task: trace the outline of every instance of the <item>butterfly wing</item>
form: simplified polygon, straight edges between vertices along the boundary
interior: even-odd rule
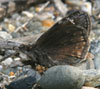
[[[79,12],[75,13],[73,13],[77,16],[76,17],[72,15],[72,14],[67,17],[63,18],[62,20],[58,22],[50,29],[39,38],[36,43],[37,47],[41,49],[41,50],[45,52],[53,59],[55,63],[60,64],[74,64],[78,63],[84,59],[85,58],[89,47],[89,43],[88,38],[90,31],[90,21],[86,19],[90,19],[89,18],[86,13],[81,12],[81,16],[80,13]],[[81,22],[82,20],[83,18],[83,20],[85,24],[86,25],[82,25],[83,22]],[[82,15],[84,18],[81,17]],[[80,15],[80,17],[78,16]]]

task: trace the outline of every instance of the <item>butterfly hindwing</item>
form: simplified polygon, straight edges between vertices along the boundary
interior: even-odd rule
[[[36,45],[39,48],[43,51],[47,53],[53,60],[59,64],[73,64],[77,63],[81,61],[85,58],[88,51],[89,46],[89,42],[88,37],[90,33],[91,27],[89,16],[85,12],[81,11],[75,11],[74,13],[70,13],[67,17],[63,18],[62,20],[58,22],[45,33],[37,40]]]

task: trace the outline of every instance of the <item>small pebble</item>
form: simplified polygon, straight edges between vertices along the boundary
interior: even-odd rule
[[[82,7],[82,10],[86,12],[90,15],[92,15],[91,8],[92,10],[92,6],[90,2],[86,2],[82,5],[81,9]]]
[[[91,42],[90,51],[93,55],[94,53],[94,61],[95,67],[96,69],[100,69],[100,41],[99,40],[95,40]]]
[[[50,27],[54,25],[54,21],[52,20],[43,20],[42,23],[43,26],[46,27]]]
[[[10,72],[9,75],[10,76],[14,76],[16,74],[14,72]]]
[[[0,71],[4,68],[2,67],[4,66],[0,65]]]
[[[8,24],[8,28],[9,32],[14,32],[16,27],[14,25],[10,24]]]
[[[22,14],[23,15],[28,16],[26,17],[32,18],[33,16],[33,14],[27,11],[23,11]]]
[[[7,58],[6,60],[2,62],[2,64],[7,66],[12,65],[10,64],[14,61],[13,60],[12,58]]]
[[[12,37],[9,33],[2,31],[0,31],[0,37],[6,40],[11,39],[12,39]]]
[[[16,80],[12,82],[7,86],[5,87],[8,89],[32,89],[33,85],[41,78],[40,74],[34,70],[30,69],[27,69],[23,71],[22,74],[21,76],[20,74],[20,77],[16,79]]]
[[[21,59],[19,57],[14,59],[15,61],[19,61]]]

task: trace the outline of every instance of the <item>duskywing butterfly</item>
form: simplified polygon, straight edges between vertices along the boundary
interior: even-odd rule
[[[32,48],[26,47],[27,52],[32,59],[30,64],[33,66],[35,65],[33,64],[37,64],[44,65],[46,67],[50,67],[54,65],[60,65],[65,64],[74,65],[83,61],[86,57],[88,52],[89,46],[89,37],[91,28],[91,24],[90,19],[87,13],[82,11],[76,10],[72,10],[68,12],[67,16],[63,18],[63,19],[59,21],[52,27],[40,37],[37,41],[35,45],[32,45]]]
[[[46,32],[37,40],[36,45],[35,47],[39,49],[42,52],[46,54],[52,59],[55,64],[71,64],[71,65],[79,63],[85,59],[89,48],[89,42],[88,38],[90,33],[91,28],[91,24],[90,19],[87,13],[82,11],[76,10],[72,10],[68,12],[67,16],[63,18],[63,19],[59,21],[52,27]],[[44,60],[40,61],[42,62],[46,61]],[[48,60],[47,62],[49,62]]]

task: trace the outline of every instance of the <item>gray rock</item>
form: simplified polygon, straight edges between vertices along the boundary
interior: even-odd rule
[[[81,70],[86,70],[87,68],[87,61],[85,61],[81,63],[74,66]]]
[[[5,40],[12,39],[12,37],[9,33],[1,31],[0,32],[0,38],[7,39]]]
[[[100,41],[99,40],[95,40],[91,42],[90,52],[95,55],[96,54],[100,52]]]
[[[16,53],[16,51],[14,50],[8,50],[4,52],[6,53],[5,54],[6,56],[11,55]]]
[[[28,77],[12,82],[9,86],[6,86],[7,89],[31,89],[32,85],[35,83],[36,79],[32,76],[28,76]]]
[[[7,76],[6,78],[7,78],[10,72],[14,72],[15,74],[17,72],[17,68],[5,68],[0,71],[0,72],[4,74],[4,75],[8,75]]]
[[[13,38],[16,38],[21,37],[21,34],[17,32],[16,34],[16,32],[12,32],[11,34]]]
[[[92,59],[87,59],[87,69],[95,69],[94,62]]]
[[[10,83],[8,86],[6,86],[7,89],[31,89],[34,84],[40,79],[41,76],[40,75],[38,72],[36,72],[35,70],[32,70],[32,69],[27,69],[27,70],[23,71],[23,74],[18,79]],[[24,76],[23,74],[25,74]],[[25,75],[27,75],[26,77]]]
[[[40,30],[43,30],[42,23],[37,19],[32,19],[26,26],[29,30],[31,32],[37,33],[38,32],[39,34]]]
[[[23,11],[22,14],[23,15],[28,17],[31,18],[33,17],[33,14],[31,12],[27,11]]]
[[[95,54],[94,62],[95,66],[96,69],[100,69],[100,53],[96,53],[98,54]]]
[[[4,68],[2,67],[4,66],[0,65],[0,71]]]
[[[95,87],[100,86],[100,69],[96,70],[97,69],[91,69],[89,70],[83,70],[83,73],[86,78],[85,79],[84,87],[85,86]]]
[[[98,40],[94,40],[96,41],[91,42],[90,52],[93,54],[94,54],[94,64],[96,69],[99,69],[100,67],[100,41]]]
[[[90,59],[86,59],[85,61],[74,66],[76,67],[80,69],[80,70],[84,70],[95,69],[94,62],[94,60]]]
[[[14,13],[13,15],[12,13],[12,19],[15,19],[20,16],[18,13]]]
[[[6,60],[2,61],[2,64],[7,66],[12,65],[10,64],[14,61],[13,60],[12,58],[7,58]]]
[[[70,66],[66,65],[64,66],[56,66],[51,68],[47,70],[41,78],[39,82],[39,83],[41,87],[41,88],[46,89],[81,89],[82,85],[84,84],[85,78],[82,73],[82,71],[75,67]]]
[[[27,55],[21,52],[20,52],[19,56],[23,59],[27,60],[28,59]]]
[[[23,66],[23,63],[21,61],[17,60],[16,60],[14,61],[13,61],[11,65],[8,67],[12,67],[12,68],[16,67]]]
[[[22,17],[18,17],[17,20],[18,21],[22,24],[23,24],[29,20],[30,19],[26,16],[20,16]]]

